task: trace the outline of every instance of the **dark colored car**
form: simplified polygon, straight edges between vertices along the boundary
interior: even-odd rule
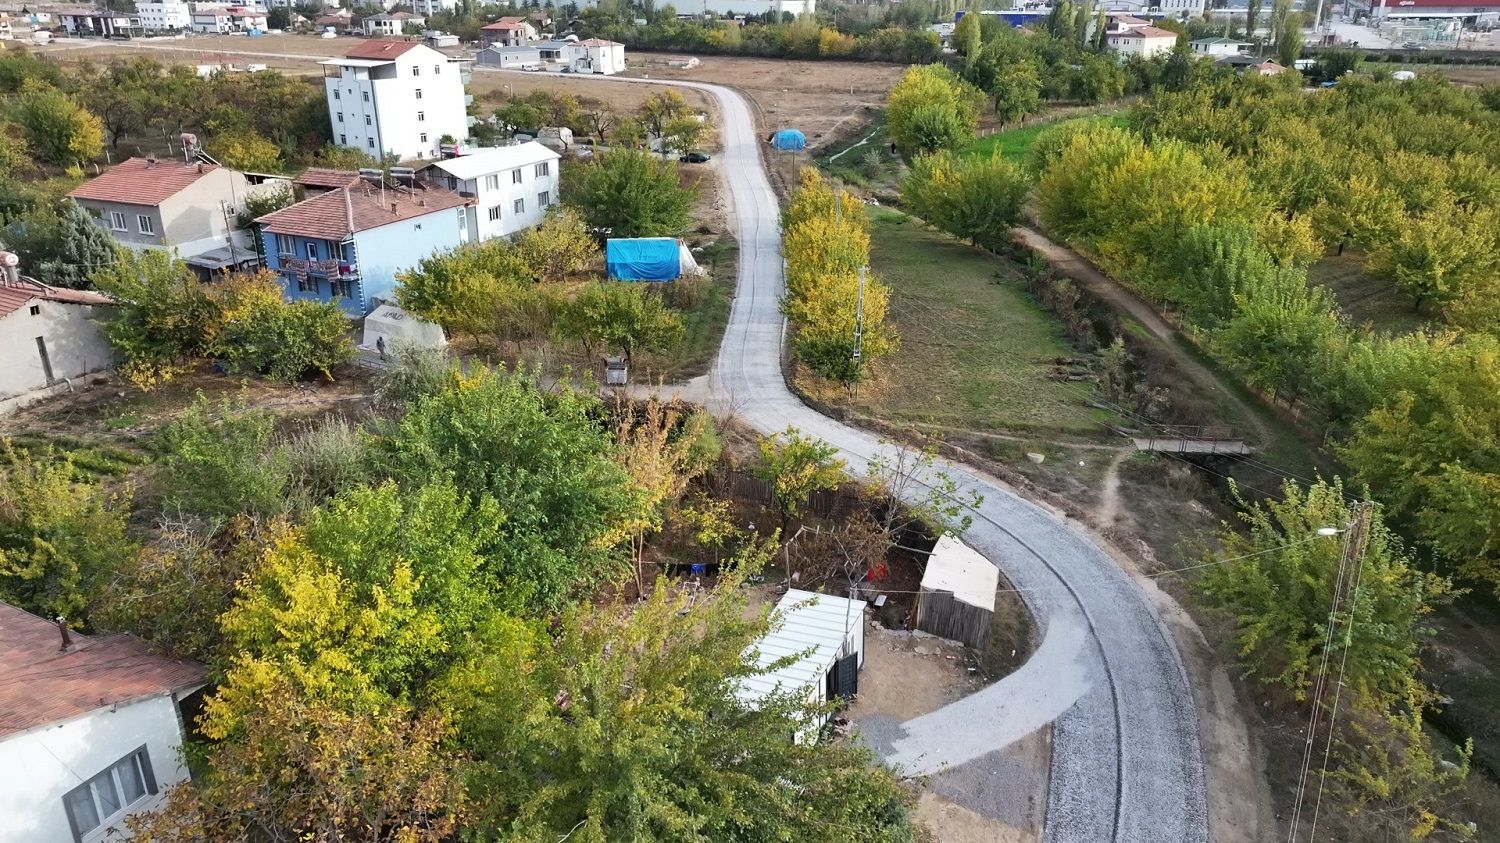
[[[695,151],[684,154],[680,157],[680,161],[684,163],[704,163],[710,160],[711,156],[707,153],[699,151]]]

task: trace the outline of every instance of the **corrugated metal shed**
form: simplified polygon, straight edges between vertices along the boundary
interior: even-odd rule
[[[772,619],[778,621],[778,626],[757,642],[755,664],[762,668],[786,657],[805,652],[800,658],[776,670],[744,680],[738,695],[743,701],[752,703],[777,691],[792,692],[807,687],[810,699],[820,702],[825,698],[825,677],[839,658],[858,653],[858,664],[863,665],[864,601],[792,589],[778,603]]]

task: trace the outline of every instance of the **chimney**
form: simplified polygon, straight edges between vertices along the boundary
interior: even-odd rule
[[[60,632],[61,640],[60,652],[65,652],[69,650],[74,646],[69,633],[64,617],[56,616],[55,622]]]
[[[153,156],[149,156],[146,160],[146,165],[148,169],[152,169],[156,167],[157,163],[157,159]]]
[[[0,286],[20,286],[19,267],[19,256],[13,253],[5,251],[0,251]]]
[[[398,204],[393,201],[390,206],[392,215],[399,215]]]
[[[197,165],[197,172],[200,174],[204,173],[204,164],[200,161]]]

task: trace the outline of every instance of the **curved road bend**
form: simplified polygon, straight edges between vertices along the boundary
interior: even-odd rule
[[[907,721],[886,760],[913,775],[933,774],[1000,749],[1051,722],[1055,726],[1044,837],[1057,843],[1104,841],[1207,841],[1208,827],[1204,774],[1191,688],[1171,636],[1146,595],[1107,554],[1059,518],[1014,494],[996,481],[960,464],[944,461],[936,467],[985,495],[965,540],[998,565],[1023,596],[1038,623],[1042,643],[1027,664],[1000,681],[932,713]],[[766,176],[752,114],[742,94],[720,86],[672,80],[673,85],[698,88],[715,97],[721,113],[724,150],[719,167],[732,200],[740,258],[736,297],[718,358],[707,380],[715,400],[760,431],[773,432],[793,426],[835,445],[852,470],[863,473],[872,457],[893,450],[872,434],[842,424],[807,407],[786,387],[780,366],[783,332],[779,205]]]
[[[1037,622],[1042,642],[1027,663],[1004,679],[943,708],[904,723],[885,760],[916,776],[955,768],[1002,748],[1051,723],[1054,733],[1043,838],[1054,843],[1145,842],[1199,843],[1208,839],[1206,792],[1195,710],[1188,678],[1169,634],[1145,593],[1098,547],[1058,517],[1017,496],[995,480],[961,464],[943,461],[936,467],[985,495],[965,540],[996,564],[1018,589]],[[732,200],[740,257],[736,297],[717,361],[708,378],[715,401],[761,431],[772,432],[795,426],[836,446],[852,471],[863,472],[873,456],[893,450],[873,435],[829,419],[804,405],[785,387],[779,363],[783,337],[779,207],[764,170],[758,138],[748,104],[740,94],[720,86],[694,82],[617,79],[621,82],[667,84],[700,89],[714,97],[721,112],[724,147],[720,170]],[[270,54],[287,58],[326,58]]]

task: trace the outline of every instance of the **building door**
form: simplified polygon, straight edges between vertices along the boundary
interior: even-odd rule
[[[828,676],[828,684],[829,698],[838,697],[847,701],[857,694],[858,688],[858,652],[836,660]]]
[[[50,384],[54,382],[54,374],[44,337],[38,336],[35,340],[47,383]]]

